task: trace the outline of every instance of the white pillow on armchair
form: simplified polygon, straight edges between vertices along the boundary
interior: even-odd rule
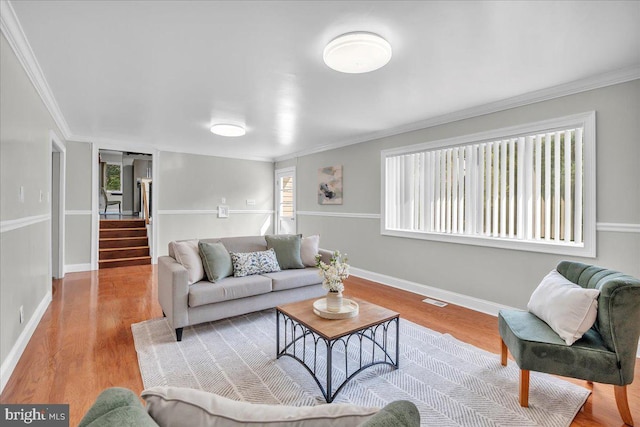
[[[567,279],[554,269],[546,276],[542,280],[531,296],[527,307],[529,311],[545,322],[569,345],[581,338],[583,334],[593,326],[597,315],[597,301],[600,291],[596,289],[583,288]]]

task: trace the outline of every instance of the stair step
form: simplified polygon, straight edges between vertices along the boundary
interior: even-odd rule
[[[143,256],[139,257],[119,259],[99,260],[99,268],[109,268],[130,266],[137,265],[146,265],[151,263],[151,256]]]
[[[100,229],[100,238],[130,237],[147,237],[147,231],[145,227],[140,228],[127,228],[105,229]]]
[[[100,220],[100,229],[125,228],[140,228],[145,227],[145,223],[144,219],[126,219],[122,220]]]
[[[99,239],[99,245],[100,249],[113,248],[137,247],[144,246],[148,246],[148,240],[146,236],[144,237],[119,237],[103,238]]]
[[[133,258],[149,256],[149,246],[140,246],[138,247],[114,248],[101,248],[99,251],[99,259],[102,260]]]

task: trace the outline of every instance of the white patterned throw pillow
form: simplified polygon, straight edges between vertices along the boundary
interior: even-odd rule
[[[245,253],[231,253],[234,275],[234,277],[241,277],[258,274],[273,272],[281,270],[277,260],[275,252],[272,248],[266,251],[262,251]]]

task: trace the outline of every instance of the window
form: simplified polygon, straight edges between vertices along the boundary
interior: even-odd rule
[[[382,234],[544,252],[586,256],[595,256],[595,112],[480,134],[389,150],[382,151]]]
[[[121,164],[116,164],[108,163],[106,166],[106,180],[105,189],[108,191],[113,191],[118,192],[122,191],[121,183],[122,179],[121,173],[122,169]]]

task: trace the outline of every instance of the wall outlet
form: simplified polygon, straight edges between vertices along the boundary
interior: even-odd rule
[[[24,306],[21,305],[19,308],[19,319],[21,325],[24,321]]]
[[[256,200],[254,199],[247,199],[246,201],[246,205],[250,206],[254,206],[256,204]]]
[[[221,203],[224,204],[226,203],[226,198],[224,197],[221,198]]]
[[[43,192],[41,189],[39,192],[39,202],[42,202],[43,200]]]
[[[19,195],[18,193],[19,198],[19,202],[24,203],[24,186],[20,186],[19,191]]]

